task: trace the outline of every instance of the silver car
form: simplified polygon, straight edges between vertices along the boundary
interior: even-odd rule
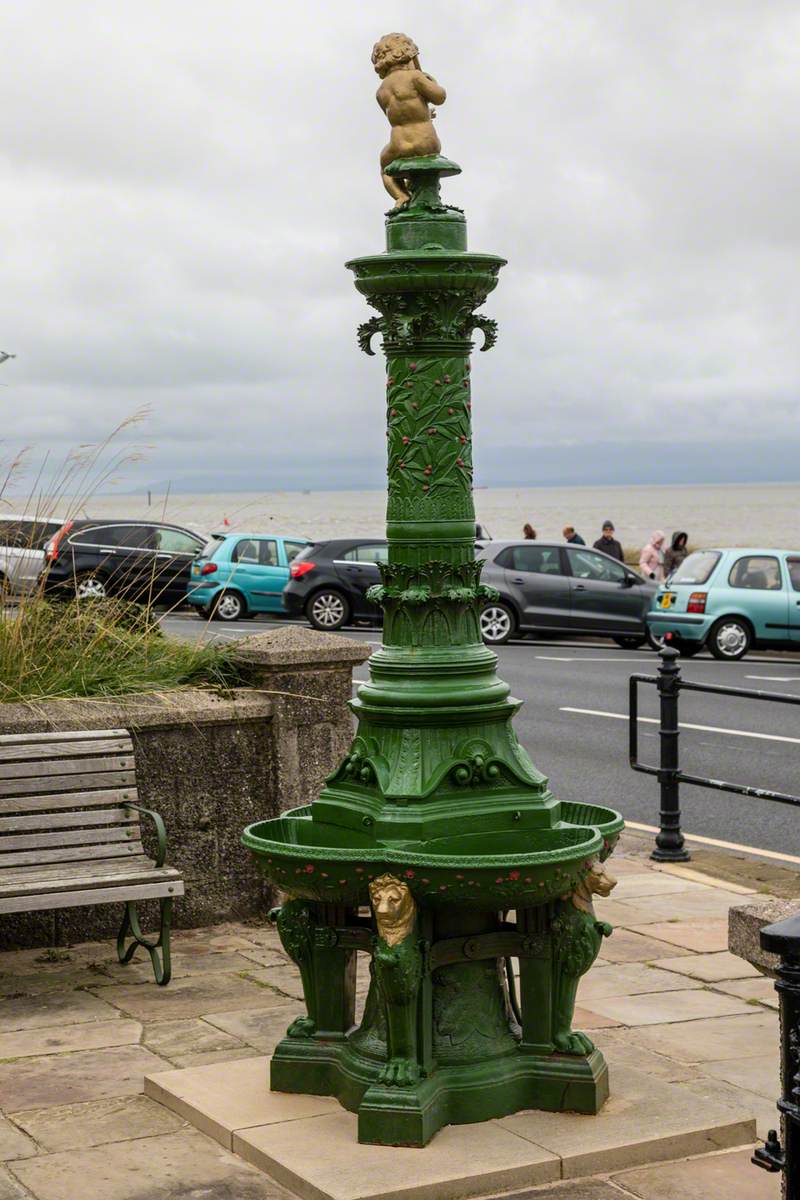
[[[0,513],[0,589],[12,594],[17,594],[35,591],[44,565],[44,547],[65,523],[63,518],[42,517]]]

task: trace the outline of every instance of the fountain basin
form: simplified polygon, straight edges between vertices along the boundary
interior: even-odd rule
[[[590,869],[593,859],[607,856],[622,827],[622,818],[611,810],[599,806],[563,804],[561,822],[549,829],[504,830],[491,833],[452,835],[427,841],[423,850],[376,843],[365,830],[360,837],[347,829],[347,844],[343,846],[343,829],[313,820],[311,805],[292,810],[275,819],[250,824],[241,837],[269,882],[295,897],[355,907],[369,904],[368,882],[383,874],[393,874],[407,884],[418,904],[437,907],[455,904],[473,909],[490,910],[514,907],[531,907],[570,893]]]

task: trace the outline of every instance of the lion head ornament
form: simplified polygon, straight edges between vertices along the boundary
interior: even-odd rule
[[[375,879],[369,885],[370,898],[375,917],[379,935],[389,946],[396,946],[407,938],[413,930],[416,914],[416,904],[407,884],[387,873]]]

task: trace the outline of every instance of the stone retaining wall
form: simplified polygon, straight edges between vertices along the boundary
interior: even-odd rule
[[[175,903],[175,925],[196,926],[263,914],[272,899],[239,839],[245,825],[314,799],[322,781],[344,754],[352,737],[352,723],[346,703],[351,694],[352,667],[368,655],[362,643],[302,628],[282,627],[245,639],[239,657],[253,685],[222,695],[196,689],[108,700],[63,700],[26,704],[0,704],[0,734],[107,728],[129,728],[134,740],[140,802],[163,815],[168,833],[168,863],[184,871],[187,894]],[[0,916],[0,948],[61,944],[115,935],[123,912],[120,904],[37,913]],[[154,918],[155,905],[142,907],[144,917]]]

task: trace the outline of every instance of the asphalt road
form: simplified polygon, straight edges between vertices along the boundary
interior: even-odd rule
[[[601,640],[522,640],[498,648],[499,673],[523,705],[515,721],[516,732],[538,767],[549,775],[553,792],[565,799],[607,804],[622,811],[626,819],[650,825],[658,824],[658,786],[655,779],[632,771],[628,763],[628,682],[631,673],[655,674],[657,659],[651,650],[625,651]],[[694,774],[800,795],[800,707],[684,692],[680,704],[682,768]],[[800,855],[800,808],[685,785],[682,789],[683,831],[786,854]],[[720,663],[706,654],[681,662],[682,675],[689,680],[800,696],[800,654],[754,653],[738,663]],[[165,631],[188,639],[205,636],[228,640],[250,635],[274,620],[265,618],[227,625],[205,624],[192,615],[177,614],[163,619]],[[658,725],[640,722],[640,759],[658,763]],[[653,718],[658,714],[654,687],[640,687],[640,717]],[[348,635],[378,647],[380,630],[362,627],[347,630]],[[357,680],[367,677],[366,664],[354,673]]]

